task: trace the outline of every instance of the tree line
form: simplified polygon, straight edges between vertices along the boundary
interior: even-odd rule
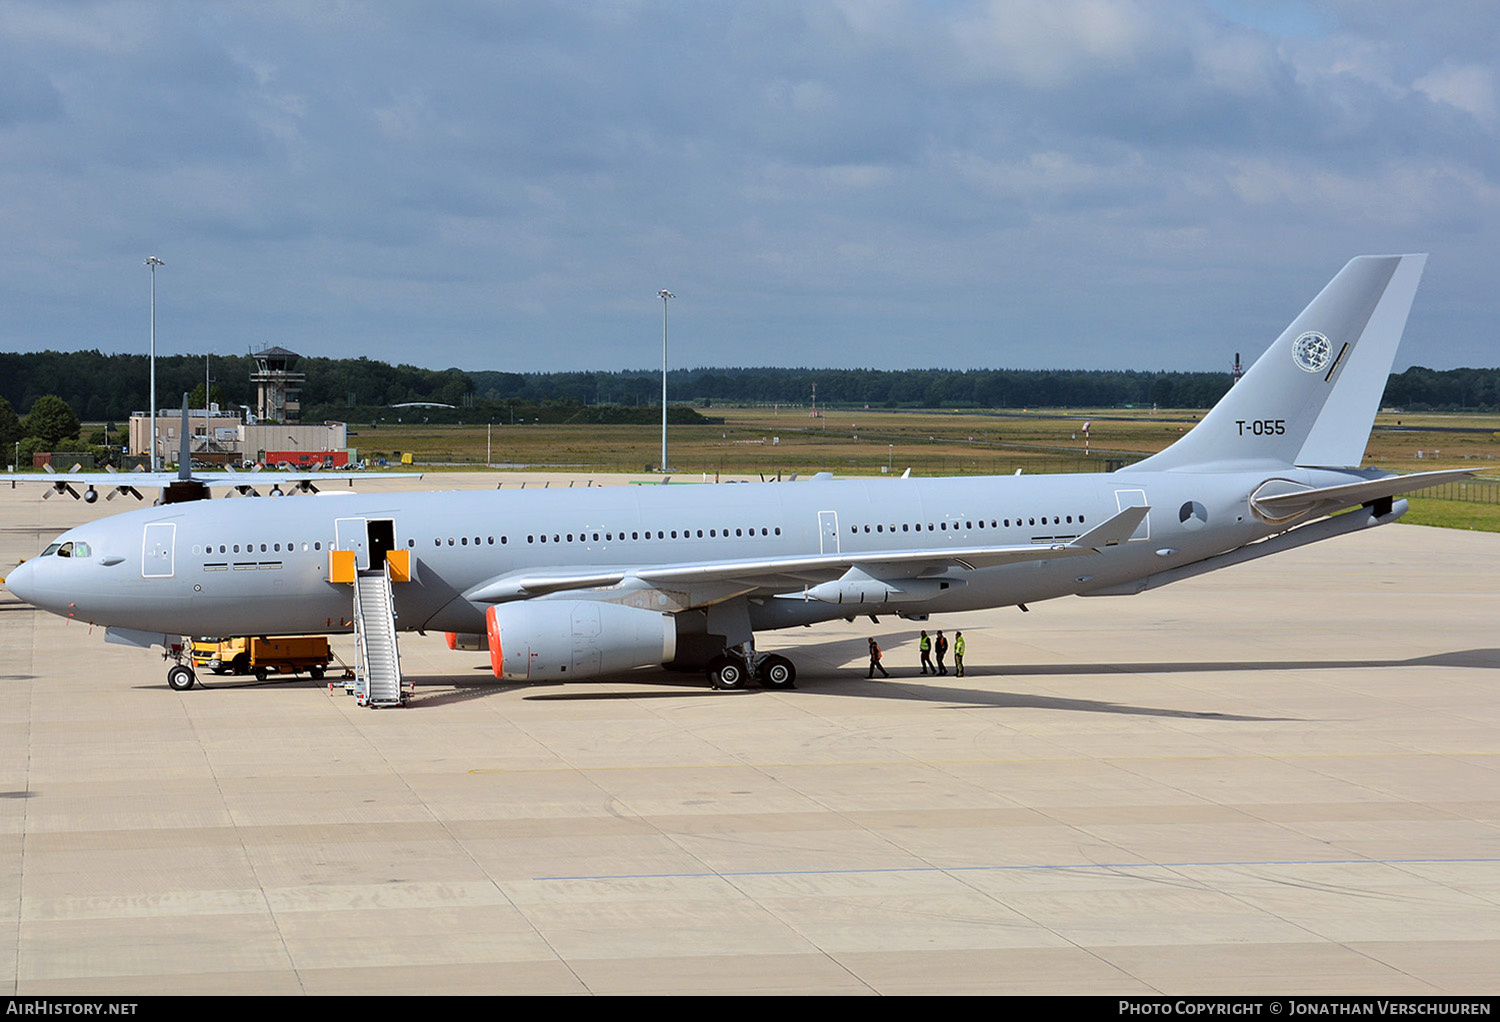
[[[1212,406],[1232,384],[1227,373],[1063,370],[833,369],[722,367],[672,370],[668,375],[668,402],[705,408],[717,403],[810,405],[815,388],[819,405],[882,408],[1162,407],[1198,409]],[[504,421],[524,415],[546,421],[599,421],[604,412],[582,413],[580,408],[659,408],[662,381],[658,371],[522,373],[426,369],[371,360],[305,357],[294,367],[307,375],[300,392],[304,420],[359,420],[400,415],[389,407],[414,401],[453,405],[453,409],[414,409],[409,412],[434,421]],[[144,355],[46,351],[31,353],[0,353],[0,398],[20,417],[45,395],[58,395],[81,421],[119,424],[149,404],[148,358]],[[1390,377],[1382,404],[1414,411],[1453,410],[1500,411],[1500,368],[1431,369],[1415,367]],[[175,408],[185,391],[201,403],[206,367],[214,396],[226,406],[252,405],[254,359],[244,356],[204,356],[172,355],[157,358],[158,404]]]

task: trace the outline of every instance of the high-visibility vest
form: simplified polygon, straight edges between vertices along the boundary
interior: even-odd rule
[[[961,656],[965,653],[965,640],[961,635],[955,638],[954,650],[956,655]]]
[[[931,637],[924,635],[920,637],[919,648],[921,652],[929,652],[931,648]]]

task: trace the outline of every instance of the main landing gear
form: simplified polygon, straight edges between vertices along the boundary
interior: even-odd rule
[[[730,690],[746,688],[752,678],[766,689],[789,689],[795,687],[796,669],[791,660],[778,654],[756,654],[752,643],[745,643],[725,650],[724,654],[709,661],[707,671],[711,687],[715,689]]]

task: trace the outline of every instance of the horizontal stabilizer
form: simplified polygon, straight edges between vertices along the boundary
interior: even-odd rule
[[[1394,475],[1362,482],[1263,496],[1252,496],[1252,503],[1256,511],[1273,520],[1282,520],[1312,511],[1328,512],[1341,508],[1364,504],[1423,489],[1443,483],[1471,477],[1474,473],[1468,470],[1446,470],[1404,475]]]

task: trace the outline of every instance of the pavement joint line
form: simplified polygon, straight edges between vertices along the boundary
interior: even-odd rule
[[[1075,757],[1016,757],[1012,758],[947,760],[913,758],[893,760],[743,762],[617,766],[570,766],[523,768],[472,768],[466,771],[468,775],[603,772],[621,772],[747,768],[805,767],[811,768],[889,766],[920,764],[928,766],[951,765],[1024,764],[1086,762],[1157,762],[1216,761],[1316,759],[1321,760],[1342,759],[1483,758],[1500,756],[1500,752],[1422,752],[1388,751],[1368,753],[1307,753],[1248,755],[1121,756]]]
[[[1037,864],[944,867],[940,866],[774,871],[722,871],[689,873],[547,876],[531,878],[533,882],[591,881],[797,876],[830,876],[873,874],[1056,871],[1179,869],[1207,867],[1220,868],[1291,866],[1491,864],[1500,863],[1500,858],[1429,858],[1397,859],[1266,860],[1247,860],[1113,863]]]

